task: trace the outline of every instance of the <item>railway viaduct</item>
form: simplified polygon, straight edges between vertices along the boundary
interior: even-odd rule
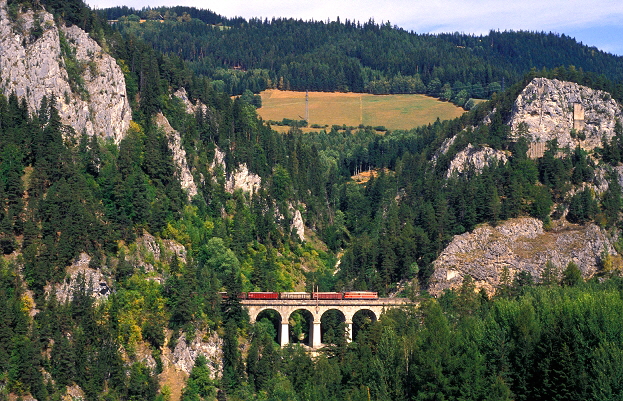
[[[324,313],[330,310],[338,310],[343,314],[347,328],[348,341],[352,341],[353,317],[358,311],[366,311],[371,312],[377,320],[384,310],[412,303],[408,299],[398,298],[380,298],[376,299],[361,299],[315,300],[284,300],[248,299],[240,301],[241,305],[247,309],[251,323],[255,323],[258,316],[264,310],[275,310],[281,318],[281,327],[279,331],[279,342],[282,347],[289,343],[289,318],[294,311],[301,310],[308,311],[313,318],[310,324],[310,346],[316,348],[321,346],[321,318]]]

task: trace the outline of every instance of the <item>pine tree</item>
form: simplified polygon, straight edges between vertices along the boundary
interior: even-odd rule
[[[582,273],[578,266],[573,262],[569,262],[564,270],[562,274],[562,278],[561,283],[563,286],[567,286],[571,287],[576,285],[582,282]]]
[[[541,284],[547,286],[551,286],[559,283],[559,269],[550,259],[546,263],[544,268],[541,274],[540,280]]]
[[[52,370],[51,372],[56,383],[57,388],[61,390],[72,383],[76,374],[75,361],[76,356],[75,356],[73,348],[66,336],[62,332],[55,335],[55,340],[50,359]]]
[[[237,325],[234,319],[229,319],[225,325],[225,334],[223,339],[224,343],[223,348],[223,376],[222,381],[223,387],[227,390],[232,390],[238,386],[239,386],[243,378],[243,366],[239,349],[238,348],[238,336]]]

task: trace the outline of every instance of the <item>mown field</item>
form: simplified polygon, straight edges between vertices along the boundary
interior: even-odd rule
[[[442,120],[456,118],[465,111],[449,102],[442,102],[435,98],[417,94],[405,95],[379,95],[352,93],[309,92],[309,126],[316,124],[330,127],[334,125],[358,126],[362,124],[368,126],[383,126],[391,130],[412,128],[434,122],[438,117]],[[280,121],[284,118],[299,120],[305,119],[305,92],[267,90],[261,93],[262,101],[262,107],[257,111],[264,120]],[[273,125],[274,130],[286,131],[290,127],[281,127]]]

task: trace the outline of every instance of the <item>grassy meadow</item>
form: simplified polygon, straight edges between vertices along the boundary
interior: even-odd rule
[[[391,130],[412,128],[434,122],[438,117],[442,120],[457,118],[465,111],[449,102],[443,102],[435,98],[419,94],[381,95],[354,93],[309,92],[309,127],[313,124],[333,126],[332,125],[358,126],[362,124],[368,126],[383,126]],[[262,107],[257,111],[264,120],[280,121],[284,118],[300,120],[305,118],[305,92],[283,91],[273,89],[262,92]],[[281,127],[273,125],[274,130],[287,131],[290,127]],[[304,131],[312,131],[310,127]]]

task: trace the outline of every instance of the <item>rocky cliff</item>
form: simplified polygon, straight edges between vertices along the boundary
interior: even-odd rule
[[[557,138],[559,146],[574,148],[579,145],[585,149],[592,149],[601,145],[602,137],[613,138],[616,119],[623,120],[623,112],[621,106],[606,92],[593,89],[573,83],[543,78],[534,78],[519,95],[514,104],[510,124],[514,137],[523,136],[536,143],[543,143]]]
[[[298,237],[301,242],[305,241],[305,230],[304,221],[301,213],[300,210],[296,209],[293,218],[290,229],[292,232],[296,232],[297,237]]]
[[[226,180],[225,188],[227,192],[232,193],[239,189],[245,192],[249,192],[253,193],[258,191],[261,186],[261,177],[254,173],[250,172],[246,164],[242,163],[233,173],[227,175]]]
[[[53,286],[49,285],[46,288],[47,293],[54,292],[58,301],[62,303],[71,301],[74,289],[79,285],[81,279],[84,278],[84,283],[89,293],[97,300],[108,297],[111,292],[112,282],[111,278],[106,276],[101,269],[96,269],[89,266],[90,262],[92,258],[86,253],[81,253],[72,265],[68,266],[66,270],[66,280]]]
[[[197,113],[200,109],[204,113],[208,113],[209,109],[207,106],[199,101],[197,101],[194,103],[191,101],[185,88],[182,87],[176,91],[173,95],[174,96],[181,100],[185,107],[187,113],[193,115]]]
[[[167,136],[169,147],[173,155],[173,159],[176,165],[176,175],[180,182],[182,189],[184,189],[189,199],[190,199],[198,193],[196,184],[187,163],[186,152],[182,145],[180,133],[173,129],[166,117],[162,113],[158,113],[156,117],[156,123],[163,129]]]
[[[62,282],[46,286],[46,293],[54,292],[60,302],[71,302],[73,292],[84,277],[84,283],[88,292],[97,300],[106,299],[113,291],[114,283],[113,272],[119,261],[113,258],[97,262],[95,267],[91,263],[92,257],[83,251],[74,261],[71,265],[66,267],[66,279]],[[151,275],[150,279],[163,283],[163,278],[155,266],[162,262],[170,263],[174,255],[184,264],[187,259],[187,252],[184,246],[173,240],[159,239],[146,232],[136,239],[134,252],[128,252],[125,257],[127,261],[137,268]]]
[[[486,167],[490,166],[494,162],[506,163],[507,157],[505,152],[491,148],[487,146],[482,146],[476,147],[469,143],[466,148],[457,153],[451,162],[446,175],[448,177],[454,174],[460,174],[471,168],[478,172],[482,171]]]
[[[245,192],[249,192],[253,193],[259,190],[261,186],[261,177],[253,172],[249,171],[248,167],[244,162],[232,172],[225,174],[225,191],[232,193],[239,189]],[[209,107],[198,101],[194,103],[191,102],[185,89],[181,88],[172,94],[183,102],[187,113],[194,114],[200,111],[205,114],[209,121],[212,113]],[[214,173],[218,167],[224,172],[228,171],[225,161],[225,153],[216,146],[215,155],[210,168]]]
[[[216,333],[196,332],[191,342],[186,340],[186,334],[180,334],[176,339],[170,338],[171,331],[167,336],[168,342],[174,340],[176,344],[173,350],[168,346],[163,347],[162,361],[163,363],[163,370],[159,377],[160,384],[168,386],[170,390],[170,400],[180,400],[187,380],[198,356],[202,355],[206,357],[210,370],[210,376],[213,380],[222,378],[223,368],[222,360],[223,354],[223,341]],[[150,366],[149,360],[152,359],[150,352],[144,355],[144,363]]]
[[[609,140],[615,135],[614,131],[617,120],[623,121],[623,108],[606,92],[596,90],[574,83],[544,78],[534,78],[521,92],[514,103],[509,124],[511,128],[511,138],[516,139],[523,137],[527,138],[530,144],[528,155],[533,158],[543,157],[547,141],[557,139],[559,146],[573,148],[579,145],[586,150],[591,150],[602,145],[602,138]],[[448,177],[455,173],[461,173],[471,167],[478,171],[487,166],[494,160],[505,163],[507,158],[505,153],[485,146],[475,146],[469,143],[466,148],[458,152],[453,159],[447,172]],[[440,148],[437,154],[446,153],[455,141],[456,136],[446,140]],[[490,119],[486,117],[484,124],[490,124]]]
[[[76,132],[113,138],[118,144],[128,128],[131,117],[131,111],[127,97],[123,72],[112,57],[104,52],[102,48],[82,30],[75,26],[59,28],[55,23],[52,15],[44,10],[9,13],[6,0],[0,0],[0,91],[7,96],[14,92],[21,98],[25,98],[30,110],[34,111],[39,108],[43,97],[54,98],[63,122],[73,127]]]
[[[491,295],[499,284],[502,271],[507,268],[512,277],[520,271],[528,272],[538,281],[547,262],[551,261],[561,272],[571,260],[579,266],[585,278],[590,277],[598,270],[601,255],[604,250],[613,255],[616,253],[605,231],[593,224],[581,226],[562,221],[554,222],[552,230],[546,232],[540,220],[532,218],[515,218],[496,226],[482,225],[471,232],[456,236],[434,263],[435,271],[430,280],[430,293],[438,297],[445,289],[460,287],[465,276],[470,275],[474,280],[478,288],[484,288]]]

